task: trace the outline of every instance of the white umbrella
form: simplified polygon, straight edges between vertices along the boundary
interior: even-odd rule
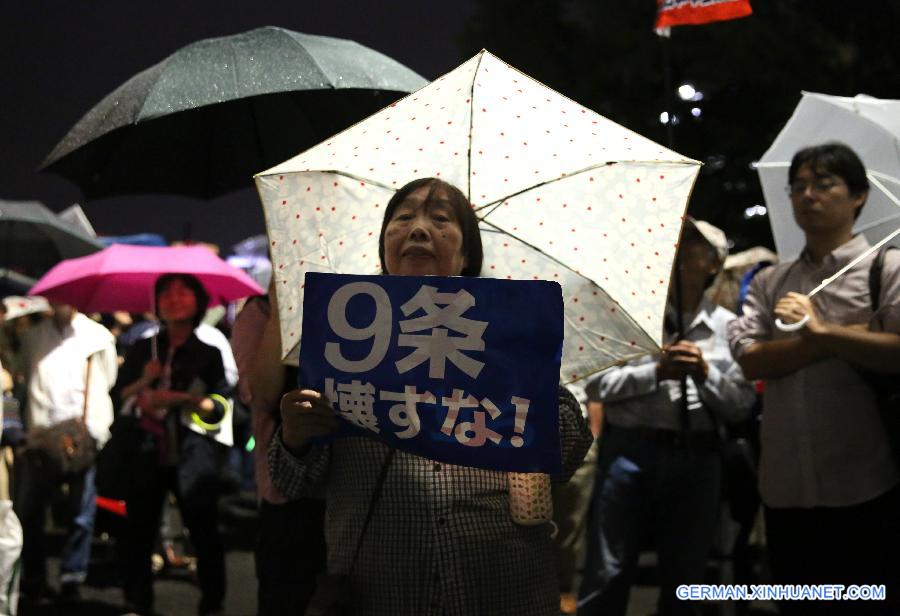
[[[804,245],[804,235],[794,222],[789,198],[785,191],[788,179],[788,169],[793,155],[802,148],[832,141],[842,142],[854,149],[865,164],[871,187],[867,201],[855,226],[855,231],[863,233],[872,245],[878,243],[900,226],[900,100],[887,100],[861,95],[852,98],[805,92],[792,116],[760,161],[756,164],[769,214],[769,218],[779,258],[783,261],[797,258]]]
[[[415,93],[302,154],[256,176],[265,212],[280,310],[284,356],[297,359],[303,275],[308,271],[367,274],[379,272],[378,236],[385,206],[396,189],[419,177],[438,177],[455,185],[468,195],[480,216],[485,255],[482,275],[501,278],[555,280],[563,284],[566,324],[561,377],[568,381],[659,348],[662,337],[662,320],[672,264],[687,201],[700,164],[664,148],[583,107],[521,73],[484,50],[469,61]]]

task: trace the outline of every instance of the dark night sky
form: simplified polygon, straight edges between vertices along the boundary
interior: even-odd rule
[[[0,109],[0,199],[39,199],[58,212],[74,202],[81,203],[98,234],[109,235],[144,232],[161,232],[170,240],[179,239],[189,221],[194,239],[217,242],[227,250],[235,241],[264,230],[261,208],[252,188],[210,202],[167,196],[124,197],[85,202],[79,190],[65,179],[36,170],[46,155],[89,108],[132,75],[156,63],[180,47],[200,39],[237,33],[270,24],[301,32],[353,39],[396,59],[430,80],[463,62],[455,38],[472,9],[472,1],[426,2],[383,0],[261,0],[242,2],[203,0],[140,2],[129,0],[30,0],[6,3],[0,11],[0,71],[3,99]]]

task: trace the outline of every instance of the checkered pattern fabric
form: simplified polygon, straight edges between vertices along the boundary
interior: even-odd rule
[[[351,585],[356,613],[398,616],[500,614],[557,615],[559,597],[555,566],[556,551],[549,524],[527,527],[514,524],[510,517],[507,473],[439,463],[397,450],[390,467],[352,574]],[[329,573],[347,575],[376,481],[388,448],[375,440],[361,437],[341,438],[328,447],[315,447],[303,458],[295,458],[283,447],[279,432],[269,448],[269,466],[276,488],[289,499],[316,493],[324,486],[327,501],[326,528]],[[560,387],[559,406],[562,455],[565,481],[578,468],[592,440],[578,404],[569,391]]]

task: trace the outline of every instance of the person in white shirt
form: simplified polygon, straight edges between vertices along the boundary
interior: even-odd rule
[[[109,394],[117,375],[117,358],[114,338],[107,329],[66,305],[52,305],[52,316],[28,331],[22,341],[28,385],[27,405],[25,419],[27,443],[28,432],[86,414],[86,426],[101,448],[109,438],[114,409]],[[25,455],[16,468],[15,509],[24,529],[22,592],[28,599],[39,599],[48,593],[44,536],[44,517],[49,498],[59,480],[49,477],[36,458]],[[94,467],[84,472],[64,479],[68,486],[68,527],[61,558],[60,582],[64,598],[77,598],[79,587],[86,577],[90,554],[95,508]]]
[[[5,616],[10,615],[14,616],[17,612],[19,585],[18,566],[22,545],[22,529],[18,519],[13,510],[9,492],[9,483],[4,462],[0,459],[0,615]],[[11,387],[11,380],[0,363],[0,393],[5,394]],[[4,415],[0,411],[0,435],[3,431]],[[4,451],[0,448],[0,455],[5,455]]]
[[[652,535],[659,562],[659,615],[700,613],[696,604],[678,600],[674,591],[679,585],[703,583],[719,510],[722,467],[720,452],[720,426],[747,418],[754,399],[754,390],[729,352],[725,327],[736,315],[706,299],[705,292],[727,257],[727,240],[723,232],[710,224],[688,218],[680,243],[676,263],[680,281],[680,297],[673,283],[666,318],[666,344],[660,354],[637,359],[605,371],[588,386],[589,399],[603,403],[604,420],[588,541],[588,552],[580,591],[578,615],[585,616],[625,616],[645,537]],[[680,325],[677,312],[680,303]]]

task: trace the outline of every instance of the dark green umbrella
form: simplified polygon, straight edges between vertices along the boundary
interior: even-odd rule
[[[30,276],[39,276],[63,259],[85,256],[102,249],[103,244],[73,228],[69,227],[44,205],[36,201],[8,201],[0,200],[0,267],[18,271]]]
[[[160,63],[135,75],[96,105],[69,132],[46,159],[42,168],[66,177],[78,185],[88,198],[140,193],[167,193],[211,198],[239,188],[252,186],[252,175],[293,156],[397,100],[401,95],[424,87],[426,80],[387,56],[349,40],[303,34],[275,27],[264,27],[236,35],[199,41],[180,49]]]
[[[7,268],[0,268],[0,297],[7,297],[13,295],[25,295],[30,288],[38,281],[36,279],[11,270]]]

